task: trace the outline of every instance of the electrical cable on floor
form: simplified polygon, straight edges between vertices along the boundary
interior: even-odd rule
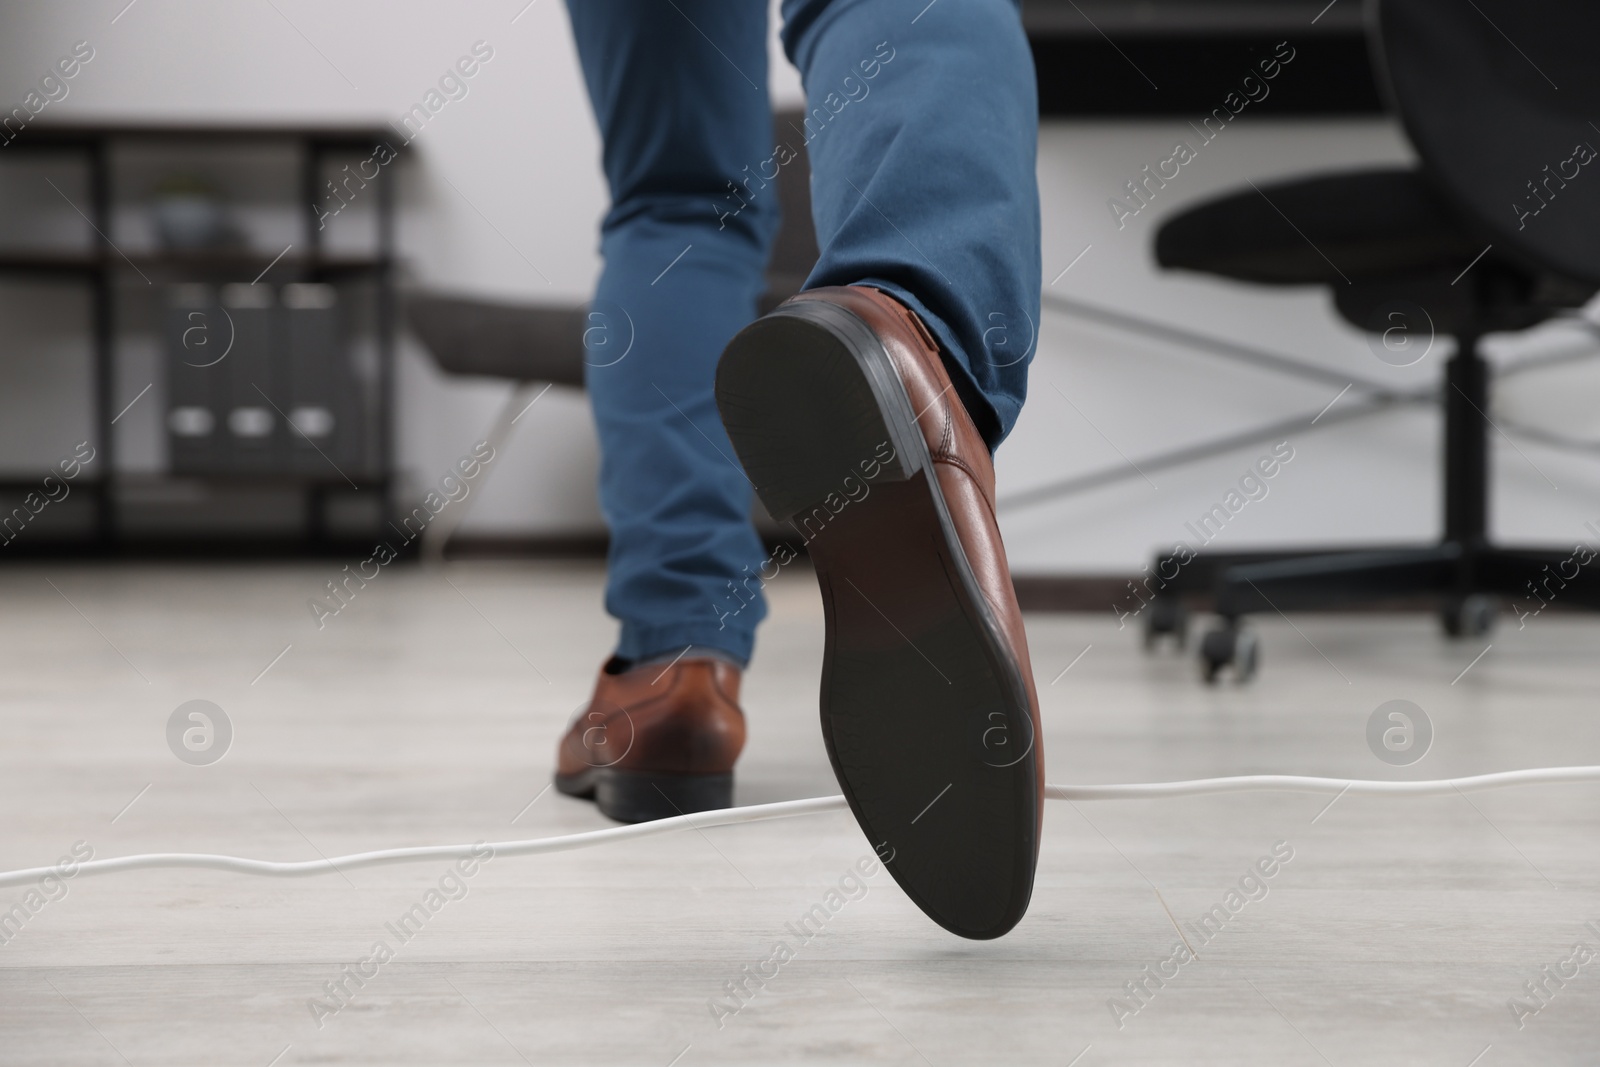
[[[1258,775],[1143,784],[1046,785],[1046,798],[1073,801],[1151,799],[1255,791],[1436,796],[1522,785],[1568,782],[1600,782],[1600,766],[1575,766],[1502,772],[1452,779],[1416,781],[1360,780],[1282,775]],[[388,849],[312,861],[278,862],[209,854],[160,853],[92,860],[77,865],[76,877],[137,869],[174,868],[209,869],[272,877],[306,877],[380,865],[482,857],[485,845],[476,843]],[[572,850],[689,829],[699,829],[846,810],[845,797],[837,795],[698,812],[649,822],[545,838],[488,843],[496,858]],[[55,867],[39,867],[0,873],[0,887],[29,884],[57,871]]]

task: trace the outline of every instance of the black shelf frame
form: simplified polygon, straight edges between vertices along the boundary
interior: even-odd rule
[[[143,541],[131,546],[118,528],[115,429],[115,285],[119,273],[148,270],[178,280],[222,281],[237,273],[250,278],[267,267],[292,271],[308,282],[355,276],[372,279],[376,292],[378,478],[355,478],[357,489],[378,492],[384,522],[392,517],[396,315],[395,167],[385,164],[374,179],[377,209],[375,256],[326,256],[316,211],[324,165],[329,155],[370,152],[382,144],[400,156],[406,142],[380,126],[180,125],[128,124],[35,126],[6,146],[12,155],[78,153],[84,157],[89,185],[88,219],[95,233],[92,251],[0,250],[0,275],[80,281],[90,287],[94,422],[99,476],[80,484],[95,500],[94,535],[87,545],[72,542],[30,545],[23,554],[123,554],[134,548],[157,553],[194,546],[191,538],[172,545]],[[270,253],[242,250],[126,256],[111,242],[113,186],[111,153],[114,142],[142,141],[273,141],[293,143],[297,152],[305,254],[274,260]],[[328,494],[351,484],[341,477],[242,474],[210,477],[184,476],[184,481],[278,484],[290,479],[308,494],[308,523],[299,548],[316,555],[338,548],[327,528]]]

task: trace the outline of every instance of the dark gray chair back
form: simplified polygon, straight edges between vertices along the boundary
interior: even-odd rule
[[[1497,251],[1519,260],[1536,271],[1553,271],[1583,282],[1600,283],[1600,48],[1600,3],[1595,0],[1372,0],[1374,64],[1432,183],[1491,236]]]

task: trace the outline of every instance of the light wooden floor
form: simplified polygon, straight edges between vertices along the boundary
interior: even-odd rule
[[[845,814],[691,833],[577,853],[490,861],[404,945],[385,928],[444,875],[444,864],[387,868],[294,882],[167,870],[74,880],[0,948],[0,1063],[65,1065],[534,1064],[1241,1064],[1593,1064],[1600,1060],[1600,958],[1582,969],[1519,1029],[1507,1001],[1600,927],[1600,786],[1568,785],[1426,800],[1266,795],[1049,807],[1037,893],[1024,924],[997,943],[963,943],[926,922],[881,872],[807,944],[787,931],[869,847]],[[0,869],[48,863],[82,840],[100,857],[167,849],[298,859],[390,846],[548,835],[604,825],[592,808],[545,790],[554,738],[585,697],[613,632],[599,605],[600,570],[591,564],[456,564],[441,572],[387,570],[319,633],[305,604],[335,568],[12,567],[0,573]],[[1600,763],[1599,622],[1546,614],[1487,640],[1447,644],[1427,617],[1309,616],[1263,621],[1264,674],[1252,688],[1202,688],[1189,656],[1146,657],[1106,614],[1029,618],[1053,782],[1142,781],[1268,771],[1367,777],[1442,777],[1540,765]],[[836,792],[814,724],[822,612],[799,563],[778,583],[745,696],[752,729],[738,796],[748,803]],[[1211,942],[1119,1027],[1107,1002],[1171,952],[1179,922],[1197,921],[1278,841],[1295,855]],[[168,752],[163,729],[174,707],[196,697],[222,705],[237,730],[231,752],[213,767],[187,767]],[[1393,697],[1416,701],[1436,725],[1434,748],[1417,766],[1393,769],[1367,751],[1368,714]],[[381,938],[396,954],[320,1029],[307,1004]],[[797,954],[720,1028],[707,1005],[782,940]],[[0,912],[23,897],[0,889]]]

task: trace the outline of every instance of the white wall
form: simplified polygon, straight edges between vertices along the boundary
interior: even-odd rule
[[[491,297],[560,301],[585,299],[598,272],[597,225],[606,204],[596,135],[561,0],[435,3],[422,0],[352,0],[336,4],[297,0],[206,2],[179,0],[110,1],[0,6],[0,99],[9,110],[75,41],[88,40],[96,54],[38,121],[309,123],[385,123],[399,118],[477,40],[495,49],[460,100],[450,102],[413,141],[414,164],[402,173],[400,244],[410,282]],[[463,533],[564,534],[600,529],[593,485],[596,450],[585,398],[553,389],[518,426],[518,434]],[[397,439],[400,465],[416,483],[433,482],[479,436],[508,392],[508,385],[441,377],[411,337],[405,337],[399,357]],[[29,431],[0,431],[0,446],[39,440],[61,410],[87,426],[82,383],[88,349],[68,333],[50,342],[67,353],[60,362],[36,340],[0,339],[0,348],[35,361],[71,363],[72,375],[53,374],[53,389],[41,389],[41,370],[10,374],[0,358],[0,425]],[[0,468],[42,466],[55,459],[49,445],[18,446],[0,453]],[[799,101],[798,79],[783,59],[773,38],[774,99]],[[118,393],[133,396],[149,378],[141,369]],[[156,357],[136,344],[127,355],[142,368]],[[32,298],[0,290],[0,308]],[[130,441],[124,456],[143,456],[142,441]]]
[[[1342,387],[1262,372],[1045,310],[1027,408],[997,461],[1002,497],[1079,473],[1136,463],[1142,457],[1304,414],[1305,428],[1287,435],[1296,457],[1270,482],[1268,496],[1243,508],[1211,546],[1220,550],[1252,545],[1432,539],[1440,526],[1436,413],[1427,408],[1403,408],[1356,421],[1311,427],[1312,420]],[[1326,289],[1262,287],[1159,271],[1153,263],[1153,233],[1164,215],[1212,195],[1307,172],[1407,162],[1412,152],[1388,120],[1250,122],[1239,119],[1120,229],[1106,202],[1145,165],[1167,158],[1180,138],[1198,147],[1201,141],[1185,122],[1050,124],[1041,137],[1040,173],[1044,211],[1044,279],[1050,292],[1309,361],[1327,369],[1402,389],[1435,383],[1450,346],[1443,338],[1415,367],[1397,368],[1377,359],[1366,335],[1339,319]],[[1001,510],[1013,569],[1025,573],[1135,570],[1176,540],[1197,543],[1184,528],[1221,499],[1267,448],[1262,445],[1038,506]],[[1506,539],[1571,544],[1585,521],[1600,519],[1600,459],[1495,435],[1492,531]],[[1495,397],[1495,417],[1600,439],[1600,363],[1590,360],[1509,380]],[[1500,360],[1555,351],[1595,351],[1593,338],[1562,324],[1490,342],[1490,357]],[[1091,249],[1064,276],[1059,273],[1088,245]]]
[[[452,102],[421,132],[403,185],[401,249],[413,282],[509,299],[582,300],[598,272],[595,229],[605,204],[596,139],[560,0],[474,2],[185,0],[85,1],[0,7],[0,105],[8,109],[73,41],[90,40],[97,55],[44,117],[78,121],[384,122],[396,118],[480,38],[496,50],[462,100]],[[1361,335],[1337,322],[1321,292],[1271,291],[1158,274],[1151,265],[1150,238],[1160,213],[1216,190],[1319,167],[1405,159],[1408,152],[1387,122],[1240,122],[1192,162],[1150,207],[1119,232],[1104,204],[1127,176],[1169,154],[1183,123],[1052,123],[1040,139],[1046,282],[1090,244],[1092,248],[1052,291],[1276,349],[1366,377],[1413,383],[1437,371],[1441,350],[1404,372],[1378,362]],[[1040,325],[1033,399],[998,461],[1002,495],[1161,450],[1302,411],[1315,414],[1337,390],[1242,369],[1048,313]],[[1296,458],[1223,535],[1231,543],[1430,537],[1436,522],[1434,419],[1414,411],[1293,435]],[[1131,570],[1225,492],[1262,448],[1234,455],[1004,515],[1014,566],[1023,572]],[[526,419],[465,533],[565,535],[599,528],[592,483],[596,449],[584,399],[552,391]],[[418,481],[433,481],[488,422],[508,387],[443,379],[408,338],[400,358],[399,462]],[[1518,441],[1526,456],[1498,447],[1496,526],[1509,535],[1568,540],[1582,520],[1600,517],[1595,464]],[[1577,432],[1594,431],[1593,370],[1581,366],[1520,379],[1500,402]],[[31,371],[25,400],[4,361],[0,421],[81,407],[73,388],[44,387],[63,377]],[[797,80],[773,44],[773,78],[779,103],[799,100]]]

